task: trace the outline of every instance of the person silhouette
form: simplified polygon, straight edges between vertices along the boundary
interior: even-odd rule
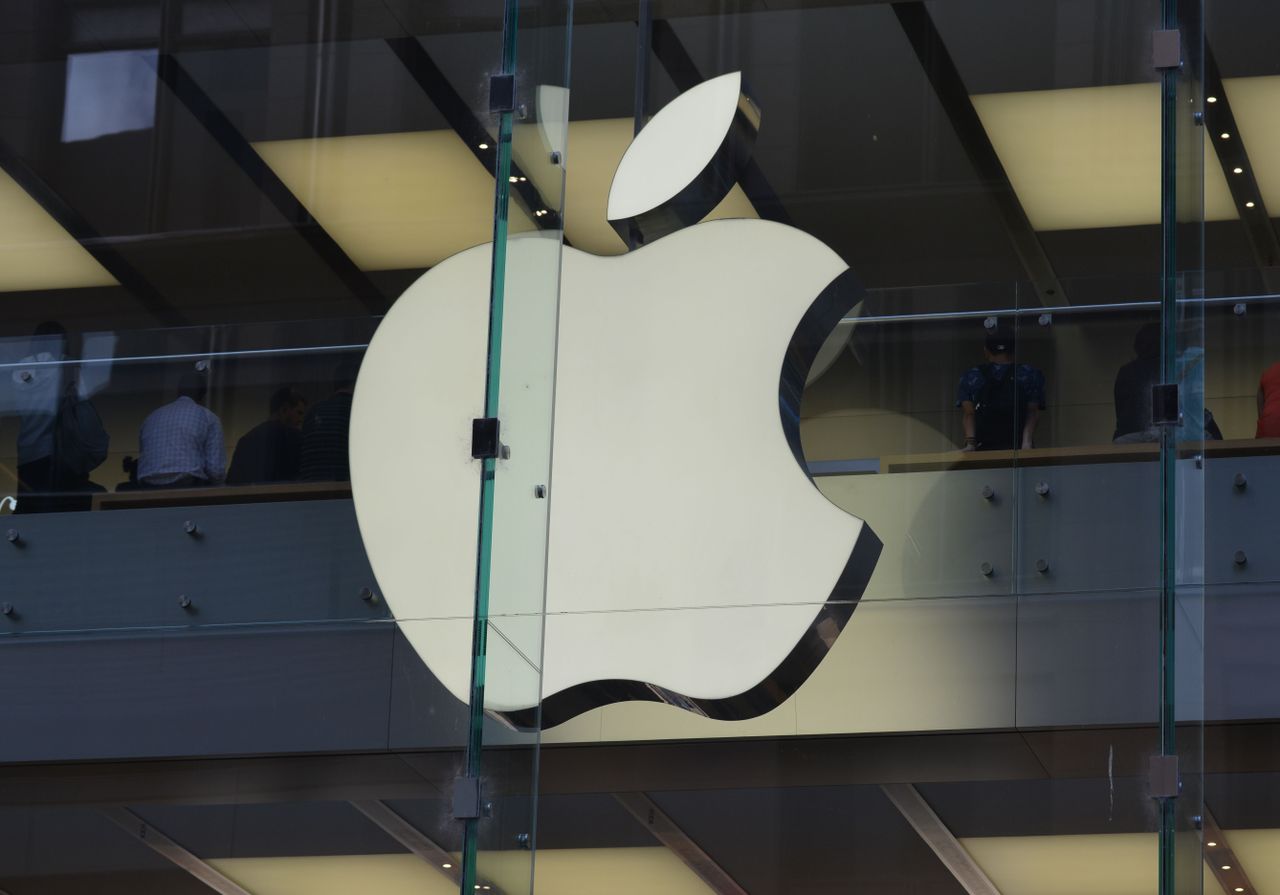
[[[333,394],[318,402],[307,412],[302,425],[302,455],[299,479],[303,481],[350,481],[350,471],[348,451],[350,421],[355,384],[362,357],[347,356],[338,365],[335,372]]]
[[[105,459],[109,438],[89,400],[80,394],[68,333],[60,323],[46,320],[34,329],[28,352],[12,375],[12,386],[19,417],[17,445],[18,506],[13,511],[19,513],[57,512],[89,509],[92,492],[104,489],[90,482],[89,473]]]
[[[965,451],[1031,449],[1040,411],[1045,408],[1045,379],[1043,373],[1030,364],[1014,364],[1015,341],[1011,333],[996,328],[986,336],[984,347],[986,363],[973,367],[962,376],[958,388],[956,406],[961,407]]]
[[[224,477],[226,461],[223,431],[219,418],[203,405],[207,394],[207,380],[203,372],[193,370],[186,373],[180,379],[177,399],[153,411],[143,422],[139,436],[140,453],[136,469],[139,486],[151,488],[196,487],[220,483]]]
[[[269,418],[260,423],[238,440],[225,481],[230,485],[292,481],[298,477],[300,471],[302,444],[301,428],[307,407],[306,399],[292,387],[285,386],[276,390],[269,399]]]

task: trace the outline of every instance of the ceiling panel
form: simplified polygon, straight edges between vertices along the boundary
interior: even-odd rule
[[[1160,223],[1160,103],[1158,83],[978,95],[971,99],[1034,229],[1044,231],[1110,228]],[[1238,217],[1223,174],[1207,141],[1204,148],[1204,219],[1214,222]],[[1183,164],[1197,164],[1196,160],[1182,159]]]

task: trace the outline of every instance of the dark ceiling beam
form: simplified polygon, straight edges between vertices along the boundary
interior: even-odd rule
[[[173,54],[161,53],[157,59],[157,75],[170,91],[302,238],[306,241],[332,273],[347,287],[353,297],[373,313],[384,313],[389,303],[365,272],[361,270],[296,197]]]
[[[881,790],[921,839],[934,853],[968,895],[1001,895],[996,886],[924,799],[914,785],[907,783],[881,784]]]
[[[490,175],[497,175],[497,142],[477,113],[456,90],[417,37],[387,38],[386,43],[408,72],[476,159]],[[537,227],[544,230],[562,230],[559,202],[547,200],[513,158],[510,165],[511,193]],[[537,211],[546,212],[538,216]]]
[[[7,145],[0,141],[0,166],[23,190],[97,261],[143,308],[160,322],[168,326],[190,326],[190,320],[174,308],[164,294],[156,287],[113,245],[111,240],[105,238],[69,203],[21,157]]]
[[[709,887],[717,895],[748,895],[747,891],[740,885],[646,794],[642,792],[615,793],[614,798],[643,826]]]
[[[1204,48],[1204,123],[1245,232],[1252,255],[1270,291],[1280,290],[1280,276],[1275,269],[1280,265],[1280,244],[1261,194],[1245,144],[1238,127],[1215,57],[1206,41]]]
[[[463,877],[460,861],[381,800],[357,800],[349,803],[369,820],[394,839],[402,846],[455,885],[461,885]],[[490,881],[483,881],[486,890],[495,895],[503,895],[502,890]]]
[[[1042,304],[1068,304],[1069,300],[976,111],[960,73],[924,2],[892,2],[892,8],[968,158],[995,204],[1015,252]]]
[[[254,895],[247,890],[128,809],[123,807],[100,808],[101,813],[137,841],[151,849],[220,895]]]
[[[668,21],[664,19],[655,19],[651,24],[653,52],[673,82],[678,91],[682,93],[703,82],[704,78],[688,51]],[[790,225],[792,219],[753,156],[747,159],[739,184],[759,215],[764,219]],[[761,110],[766,115],[768,110]]]
[[[1207,803],[1203,806],[1202,823],[1202,831],[1204,843],[1205,860],[1223,892],[1234,895],[1257,895],[1257,890],[1249,878],[1237,853],[1232,849],[1227,834],[1222,830]]]

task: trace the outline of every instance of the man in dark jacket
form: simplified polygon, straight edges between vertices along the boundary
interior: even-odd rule
[[[298,478],[301,463],[302,441],[301,426],[306,410],[306,400],[295,389],[285,386],[274,392],[269,402],[269,418],[252,429],[238,441],[226,480],[228,484],[250,484],[291,481]]]

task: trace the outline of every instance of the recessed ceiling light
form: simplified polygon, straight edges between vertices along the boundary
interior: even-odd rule
[[[453,865],[450,863],[442,863],[442,868],[447,869],[451,869]]]
[[[1231,869],[1231,865],[1221,865],[1221,869],[1225,871],[1226,871]]]
[[[1255,207],[1255,203],[1253,201],[1249,201],[1245,203],[1245,204],[1247,208],[1251,208]]]
[[[1238,893],[1241,893],[1245,891],[1243,887],[1235,887],[1234,891]]]
[[[1244,173],[1243,172],[1243,168],[1239,167],[1235,167],[1234,169],[1233,167],[1233,173],[1238,174]]]
[[[524,182],[528,181],[526,176],[519,176],[519,181]]]
[[[518,177],[513,175],[508,178],[511,183],[515,183],[519,181]]]
[[[1213,841],[1210,841],[1205,844],[1209,847],[1216,847],[1217,843]]]
[[[478,148],[482,150],[486,150],[489,148],[489,144],[485,143],[480,143],[479,145],[478,143]]]
[[[1220,134],[1220,138],[1224,140],[1228,139],[1230,138],[1230,134],[1228,132],[1224,132]]]
[[[1209,103],[1217,103],[1217,96],[1209,96],[1205,99]]]

